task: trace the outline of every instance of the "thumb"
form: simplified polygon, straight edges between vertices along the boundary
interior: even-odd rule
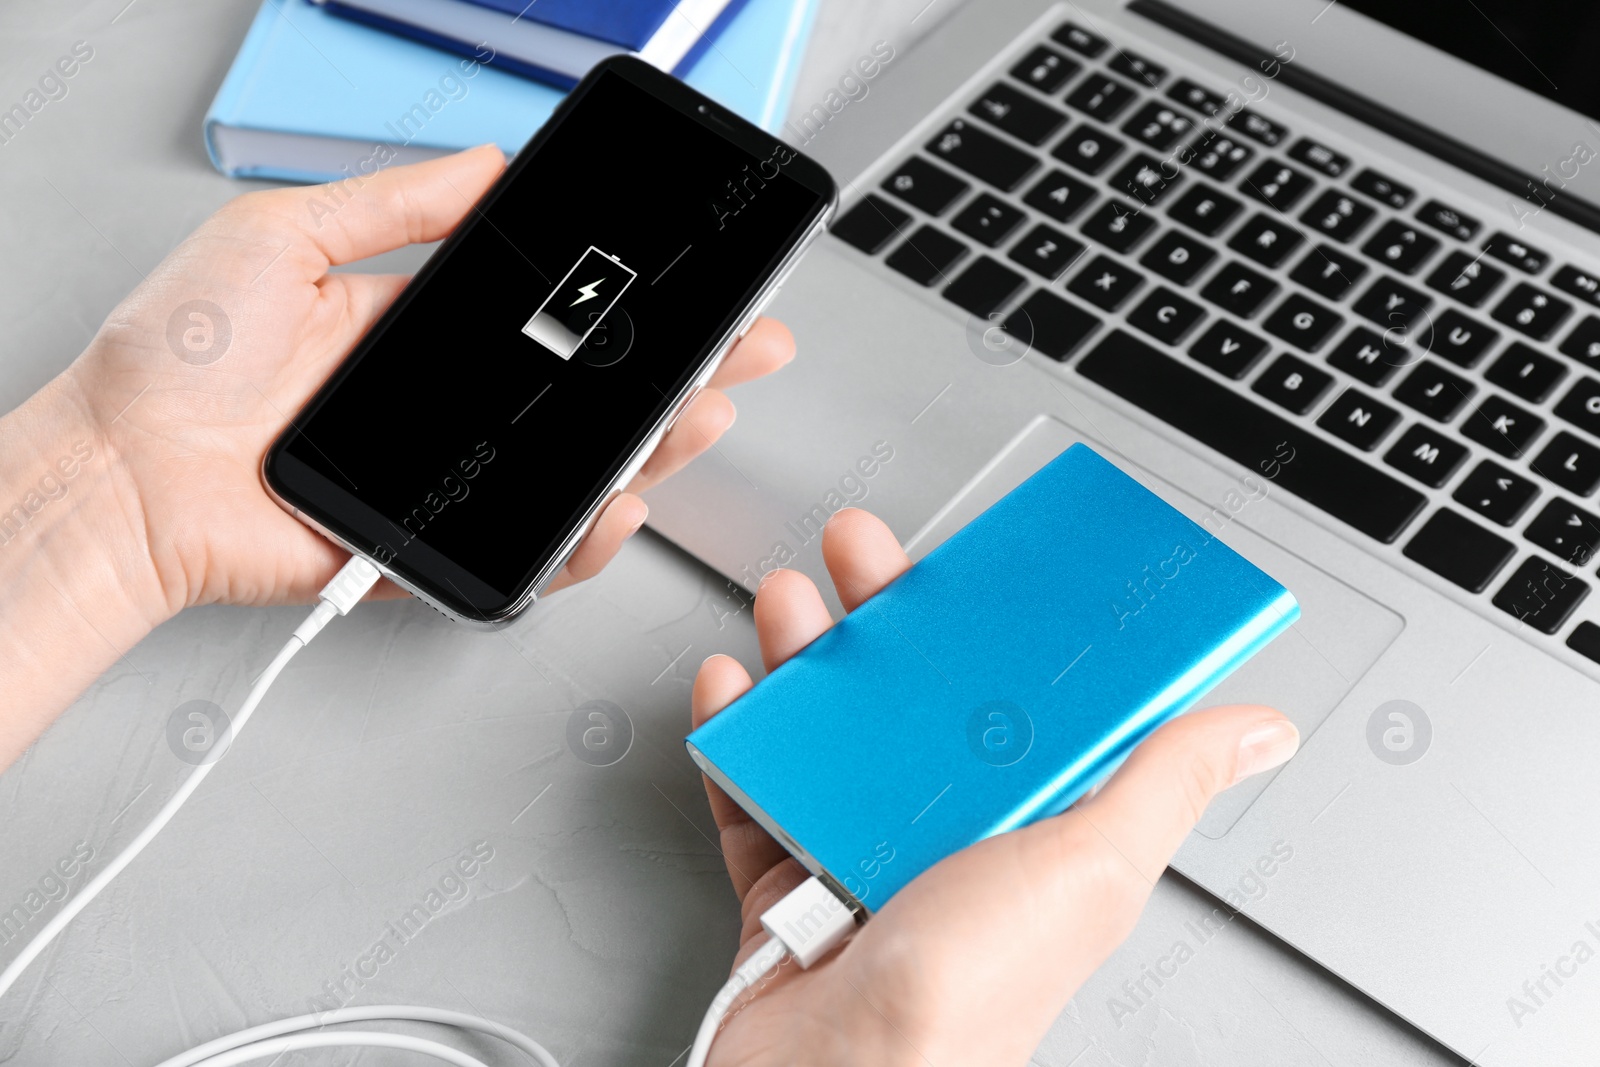
[[[1298,748],[1298,732],[1279,712],[1260,706],[1228,706],[1188,714],[1161,728],[1140,745],[1098,794],[1063,814],[981,842],[938,863],[889,901],[848,947],[841,962],[860,973],[860,982],[908,985],[921,993],[898,1027],[917,1026],[926,1046],[950,1054],[950,1062],[1023,1062],[1073,995],[1131,931],[1156,880],[1213,797],[1240,779],[1284,763]],[[914,945],[914,975],[871,958],[895,944]],[[995,1018],[1007,1019],[1003,1048],[996,1048]]]
[[[1181,717],[1165,726],[1140,745],[1100,792],[1077,806],[1078,814],[1123,855],[1147,883],[1154,883],[1215,795],[1248,777],[1281,765],[1296,753],[1300,737],[1293,723],[1272,708],[1243,705],[1215,708]]]

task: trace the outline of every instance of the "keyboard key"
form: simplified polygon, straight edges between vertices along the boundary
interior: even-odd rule
[[[1429,519],[1403,550],[1403,554],[1437,574],[1474,593],[1482,592],[1516,553],[1512,543],[1447,508],[1442,508]]]
[[[1115,310],[1145,282],[1143,276],[1102,255],[1098,255],[1070,281],[1067,289],[1098,307],[1108,311]]]
[[[1015,245],[1009,254],[1009,259],[1051,280],[1058,277],[1079,258],[1085,250],[1085,245],[1048,225],[1038,224]]]
[[[1508,390],[1520,398],[1536,403],[1546,398],[1566,373],[1566,368],[1557,360],[1519,342],[1511,345],[1487,370],[1484,376],[1490,382]]]
[[[1241,208],[1241,203],[1203,183],[1195,183],[1175,202],[1166,209],[1169,217],[1206,236],[1214,236],[1229,223]]]
[[[1327,358],[1329,364],[1371,386],[1381,386],[1401,368],[1415,364],[1417,357],[1409,348],[1391,344],[1387,338],[1365,328],[1358,328],[1346,335],[1335,347]]]
[[[1077,179],[1060,170],[1053,170],[1029,190],[1024,199],[1025,204],[1059,222],[1067,222],[1096,198],[1097,192],[1093,186]]]
[[[882,183],[882,188],[909,204],[931,215],[938,216],[972,187],[968,182],[917,156],[905,162]]]
[[[1142,82],[1152,88],[1157,88],[1167,75],[1167,68],[1130,52],[1120,51],[1107,62],[1107,68],[1136,82]]]
[[[1135,208],[1114,200],[1108,200],[1082,224],[1081,229],[1086,235],[1119,253],[1126,253],[1157,226],[1154,219]]]
[[[1177,230],[1169,230],[1140,258],[1140,263],[1178,284],[1187,284],[1215,258],[1216,253],[1212,248]]]
[[[1245,195],[1282,211],[1287,211],[1309,191],[1314,183],[1308,174],[1272,160],[1266,160],[1240,183],[1240,189]]]
[[[1538,495],[1539,489],[1533,481],[1506,469],[1491,461],[1484,460],[1470,473],[1452,496],[1455,501],[1499,525],[1508,526],[1515,522]]]
[[[1364,169],[1351,180],[1351,185],[1355,190],[1373,198],[1383,204],[1397,210],[1405,208],[1416,194],[1410,187],[1370,169]]]
[[[1165,343],[1176,345],[1205,315],[1204,309],[1164,287],[1160,287],[1146,297],[1127,317],[1129,324]]]
[[[1276,147],[1290,135],[1285,127],[1254,112],[1244,111],[1236,118],[1232,125],[1246,136],[1270,148]]]
[[[1424,495],[1321,437],[1317,431],[1279,416],[1119,329],[1100,341],[1076,366],[1080,374],[1232,460],[1273,477],[1274,484],[1382,542],[1392,543],[1424,507]]]
[[[1368,271],[1365,264],[1329,245],[1320,245],[1306,256],[1291,274],[1291,279],[1329,300],[1341,300]]]
[[[1149,155],[1136,153],[1125,165],[1109,178],[1108,183],[1112,190],[1147,205],[1153,205],[1175,188],[1182,180],[1175,165],[1169,162],[1165,163]]]
[[[1556,434],[1542,452],[1530,464],[1535,473],[1579,496],[1590,496],[1600,485],[1600,449],[1568,432],[1562,431]]]
[[[1412,274],[1441,246],[1439,241],[1401,220],[1393,219],[1384,224],[1362,248],[1364,254],[1404,274]]]
[[[1242,379],[1249,370],[1271,348],[1268,342],[1224,320],[1217,320],[1191,347],[1188,352],[1196,360],[1234,379]]]
[[[1548,256],[1541,251],[1533,248],[1517,238],[1502,232],[1497,232],[1485,240],[1484,248],[1488,255],[1530,274],[1537,274],[1543,270],[1548,261]]]
[[[1578,325],[1560,346],[1560,352],[1582,364],[1596,370],[1600,370],[1600,318],[1590,316]]]
[[[1547,551],[1565,563],[1580,567],[1586,566],[1600,550],[1600,518],[1558,497],[1550,500],[1525,530],[1524,537],[1537,546]]]
[[[928,151],[956,168],[1007,192],[1016,188],[1039,164],[1030,154],[959,117],[928,144]]]
[[[1537,340],[1545,340],[1571,313],[1571,305],[1567,302],[1549,295],[1525,283],[1520,283],[1491,313],[1496,320],[1512,326]]]
[[[1027,217],[1024,212],[1010,204],[988,193],[982,193],[952,219],[951,225],[954,229],[990,247],[996,247]]]
[[[1600,439],[1600,381],[1585,377],[1576,382],[1554,409],[1555,414]]]
[[[1280,289],[1275,281],[1235,261],[1230,261],[1221,268],[1202,290],[1202,296],[1222,308],[1244,318],[1252,317],[1265,301]]]
[[[1374,209],[1353,197],[1333,188],[1324,191],[1300,217],[1303,222],[1327,236],[1342,242],[1347,241],[1362,229],[1377,214]]]
[[[930,285],[944,278],[946,274],[967,252],[967,247],[961,242],[927,225],[923,225],[886,259],[887,265],[922,285]]]
[[[1460,427],[1463,436],[1487,447],[1498,454],[1512,458],[1520,458],[1534,439],[1543,431],[1545,424],[1543,419],[1492,393]]]
[[[1380,276],[1353,305],[1355,312],[1389,330],[1407,332],[1414,320],[1432,305],[1433,299],[1426,294],[1407,286],[1388,276]]]
[[[1006,318],[1002,328],[1007,334],[1026,339],[1032,348],[1057,361],[1065,361],[1100,325],[1102,320],[1060,297],[1043,290],[1036,290]]]
[[[1411,426],[1385,455],[1385,462],[1432,488],[1441,488],[1469,454],[1468,448],[1419,423]]]
[[[1447,308],[1432,319],[1431,336],[1424,335],[1421,342],[1423,348],[1459,366],[1471,368],[1500,337],[1499,332],[1471,319],[1453,308]]]
[[[1493,598],[1494,605],[1542,633],[1553,635],[1561,628],[1591,591],[1585,582],[1552,566],[1539,557],[1530,557],[1521,563],[1506,584]]]
[[[1047,95],[1055,92],[1082,69],[1081,64],[1054,50],[1041,45],[1029,52],[1010,72],[1012,77]]]
[[[1303,239],[1291,224],[1264,214],[1257,214],[1245,223],[1229,242],[1229,247],[1270,268],[1277,266],[1298,248]]]
[[[1166,151],[1195,128],[1194,120],[1157,101],[1152,101],[1140,109],[1121,129],[1138,141],[1158,151]]]
[[[869,194],[858,204],[834,223],[831,230],[834,235],[868,254],[875,254],[880,251],[911,222],[910,214],[877,196]]]
[[[1569,647],[1592,660],[1600,663],[1600,625],[1586,621],[1580,623],[1569,637],[1566,643]]]
[[[1346,389],[1317,420],[1317,425],[1350,444],[1365,451],[1371,451],[1400,420],[1399,412],[1376,401],[1355,389]]]
[[[1115,79],[1095,74],[1091,75],[1065,98],[1068,105],[1101,122],[1110,122],[1139,95],[1133,88]]]
[[[1392,391],[1396,399],[1429,417],[1441,422],[1449,421],[1474,392],[1476,387],[1468,380],[1431,361],[1423,361]]]
[[[1004,141],[963,119],[956,119],[927,145],[927,151],[952,165],[1004,191],[1015,189],[1039,164],[1033,155]]]
[[[1005,83],[997,83],[969,107],[969,112],[1028,144],[1041,145],[1067,121],[1066,114]]]
[[[1167,96],[1194,109],[1207,116],[1213,116],[1222,111],[1226,105],[1225,96],[1210,91],[1188,79],[1181,79],[1169,89]]]
[[[943,295],[950,301],[977,316],[988,317],[1009,300],[1026,284],[1025,277],[987,256],[981,256],[945,289]]]
[[[1227,181],[1255,156],[1255,150],[1237,138],[1218,130],[1208,130],[1204,135],[1178,154],[1178,161],[1192,171],[1223,182]]]
[[[1474,307],[1480,306],[1506,278],[1505,272],[1482,261],[1482,257],[1456,251],[1447,256],[1429,276],[1426,283],[1429,287]]]
[[[1416,218],[1424,224],[1462,242],[1472,241],[1481,228],[1480,221],[1436,200],[1428,200],[1416,211]]]
[[[1313,408],[1320,397],[1333,382],[1332,376],[1295,356],[1285,354],[1278,357],[1253,384],[1252,391],[1269,399],[1296,414],[1305,414]]]
[[[1344,317],[1298,293],[1291,293],[1263,323],[1263,327],[1267,332],[1285,340],[1307,352],[1315,352],[1332,333],[1343,325]]]
[[[1108,42],[1103,38],[1070,22],[1062,25],[1052,35],[1052,39],[1078,53],[1091,58],[1097,58],[1108,46]]]
[[[1337,178],[1343,175],[1351,164],[1350,159],[1327,146],[1306,138],[1300,138],[1289,150],[1287,155],[1292,159],[1314,169],[1328,177]]]
[[[1574,296],[1592,306],[1600,306],[1600,277],[1578,270],[1570,265],[1561,267],[1552,277],[1551,282],[1555,287]]]
[[[1058,144],[1052,153],[1054,157],[1090,175],[1098,175],[1125,147],[1124,143],[1087,125],[1080,125]]]

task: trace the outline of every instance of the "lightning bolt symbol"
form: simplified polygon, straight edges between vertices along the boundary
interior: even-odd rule
[[[603,278],[579,288],[580,296],[568,307],[572,307],[598,297],[596,289],[604,280]]]

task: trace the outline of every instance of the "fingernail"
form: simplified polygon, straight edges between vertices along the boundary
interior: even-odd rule
[[[1240,742],[1233,785],[1252,776],[1279,766],[1288,761],[1297,751],[1299,744],[1299,732],[1288,719],[1277,719],[1260,725],[1247,732]]]

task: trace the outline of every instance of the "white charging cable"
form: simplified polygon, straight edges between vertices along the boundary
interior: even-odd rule
[[[704,1017],[686,1062],[686,1067],[704,1067],[711,1045],[733,1006],[744,993],[790,957],[803,968],[808,968],[842,942],[856,926],[855,915],[814,875],[798,886],[762,915],[761,924],[769,937],[734,973],[713,1000]]]
[[[297,1050],[324,1047],[382,1047],[409,1050],[460,1067],[487,1067],[481,1060],[438,1043],[407,1035],[376,1031],[322,1031],[324,1027],[357,1022],[419,1022],[491,1034],[527,1054],[542,1067],[560,1067],[552,1055],[538,1043],[509,1027],[466,1013],[422,1007],[389,1005],[337,1009],[268,1023],[218,1038],[165,1061],[157,1067],[228,1067]],[[375,565],[362,557],[352,557],[319,593],[319,602],[254,683],[211,758],[195,768],[142,831],[41,930],[0,974],[0,997],[76,916],[147,847],[211,772],[289,661],[335,617],[348,614],[382,576]],[[843,940],[855,923],[852,913],[816,879],[812,877],[763,915],[762,921],[771,939],[737,970],[709,1008],[691,1052],[687,1067],[703,1067],[712,1039],[739,996],[790,955],[805,968]]]

